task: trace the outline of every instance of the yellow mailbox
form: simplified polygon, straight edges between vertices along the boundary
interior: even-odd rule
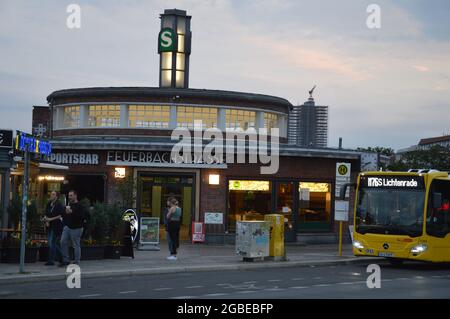
[[[285,253],[284,248],[285,250],[284,243],[284,216],[279,214],[266,214],[265,217],[265,221],[268,221],[270,226],[270,231],[269,254],[270,257],[284,257]]]

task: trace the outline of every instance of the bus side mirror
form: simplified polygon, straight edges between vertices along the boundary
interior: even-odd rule
[[[339,195],[340,200],[345,200],[345,195],[348,187],[356,187],[356,184],[354,183],[346,183],[342,185],[340,189],[340,195],[339,193],[340,197]]]
[[[433,208],[436,209],[440,208],[442,205],[442,193],[438,193],[437,192],[433,193]]]

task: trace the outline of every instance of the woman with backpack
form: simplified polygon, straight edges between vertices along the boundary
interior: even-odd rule
[[[182,213],[181,209],[178,205],[178,201],[173,197],[168,197],[167,204],[169,208],[166,216],[167,220],[167,238],[169,247],[170,255],[167,259],[170,260],[177,260],[177,249],[179,246],[179,236],[181,221],[181,213]]]

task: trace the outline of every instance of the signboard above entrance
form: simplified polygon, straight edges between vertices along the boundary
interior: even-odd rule
[[[83,153],[54,153],[49,156],[48,161],[54,163],[59,164],[82,165],[99,165],[99,154]]]
[[[171,156],[171,152],[167,151],[108,151],[107,156],[107,165],[112,166],[130,166],[153,167],[172,167],[195,168],[227,168],[227,165],[223,163],[218,163],[214,158],[203,160],[205,159],[197,159],[194,155],[190,162],[177,163]]]

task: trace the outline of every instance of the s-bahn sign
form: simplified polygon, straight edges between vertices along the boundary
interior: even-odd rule
[[[162,52],[175,52],[177,48],[177,36],[174,30],[170,28],[165,28],[160,31],[159,35],[158,48],[159,53]]]

